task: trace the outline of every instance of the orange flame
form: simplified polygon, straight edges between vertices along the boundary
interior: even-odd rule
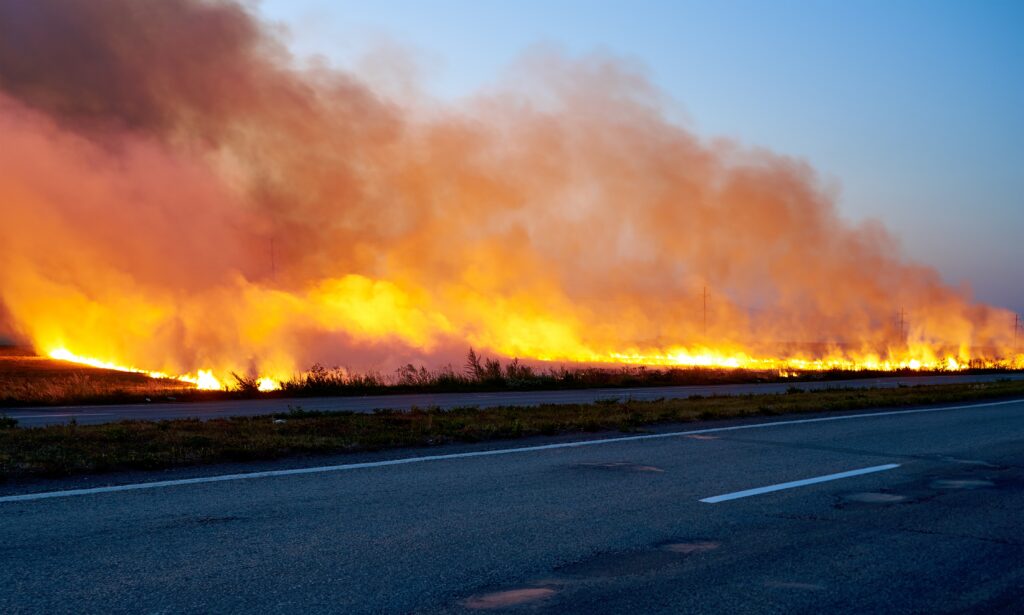
[[[47,353],[50,358],[98,368],[133,373],[140,373],[156,379],[171,379],[194,384],[198,390],[221,390],[225,388],[220,381],[213,374],[212,370],[201,369],[195,374],[186,374],[175,376],[171,376],[163,372],[151,371],[119,364],[94,358],[77,355],[64,348],[58,348]],[[266,389],[261,379],[260,390],[275,390],[280,387],[275,385],[274,380],[265,379],[266,383]]]

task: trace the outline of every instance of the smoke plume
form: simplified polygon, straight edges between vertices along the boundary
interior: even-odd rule
[[[517,76],[457,105],[387,98],[357,75],[292,59],[276,32],[239,3],[190,0],[0,1],[0,204],[0,299],[15,326],[43,352],[58,348],[173,374],[209,367],[284,377],[315,362],[387,367],[403,360],[446,361],[470,345],[500,354],[543,360],[685,362],[694,355],[927,362],[1005,356],[1010,352],[1012,316],[945,285],[933,269],[904,260],[896,240],[876,221],[853,225],[841,218],[832,196],[804,162],[734,143],[703,140],[668,119],[661,94],[639,74],[611,58],[538,52],[523,62]]]

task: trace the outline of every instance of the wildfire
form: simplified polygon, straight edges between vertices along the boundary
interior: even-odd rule
[[[129,367],[106,361],[94,358],[86,357],[77,355],[64,348],[60,348],[51,351],[47,354],[53,359],[80,364],[103,369],[134,373],[142,373],[150,376],[154,378],[169,378],[166,374],[155,372],[150,372],[145,370]]]
[[[174,376],[161,372],[148,370],[119,364],[114,362],[78,355],[64,348],[58,348],[47,353],[49,357],[59,360],[104,369],[132,373],[144,374],[155,379],[170,379],[193,384],[199,390],[223,390],[224,386],[213,374],[211,370],[200,369],[195,375],[187,374]],[[260,390],[275,390],[272,388],[264,389]]]
[[[892,349],[885,355],[870,353],[845,353],[839,350],[833,350],[821,356],[799,355],[777,357],[753,356],[741,351],[719,350],[703,347],[691,349],[676,347],[666,351],[632,352],[613,352],[606,355],[589,355],[585,360],[590,363],[620,364],[670,367],[690,367],[776,371],[783,376],[795,376],[802,372],[832,371],[943,371],[950,372],[971,369],[1024,369],[1024,354],[1010,354],[1003,357],[995,357],[978,354],[972,358],[968,355],[944,355],[927,346],[917,346],[902,350]]]
[[[201,389],[252,388],[267,392],[316,363],[383,372],[408,363],[435,367],[460,361],[467,347],[539,363],[622,364],[800,372],[816,370],[958,370],[976,367],[1024,367],[1013,312],[975,300],[967,289],[946,284],[935,270],[904,258],[895,239],[877,222],[850,223],[807,163],[762,149],[702,138],[674,122],[663,95],[632,68],[604,57],[526,59],[517,77],[458,103],[420,105],[418,95],[393,99],[356,74],[295,63],[280,38],[243,3],[188,0],[161,5],[158,28],[133,0],[101,2],[0,3],[0,337],[13,332],[56,359],[189,382]]]
[[[902,358],[870,356],[854,359],[837,355],[819,359],[812,359],[796,357],[776,358],[753,357],[742,353],[732,355],[703,348],[691,351],[684,348],[674,348],[666,353],[610,353],[604,356],[590,354],[583,358],[586,363],[611,365],[615,364],[672,367],[692,367],[726,369],[744,369],[762,371],[776,371],[780,376],[791,377],[807,372],[833,370],[856,371],[934,371],[953,372],[973,368],[1024,368],[1024,354],[1004,360],[964,360],[951,356],[936,358],[923,348],[916,349],[919,355],[932,358]],[[201,369],[195,374],[172,376],[161,372],[147,370],[75,354],[61,347],[48,353],[51,358],[104,369],[143,374],[158,379],[168,378],[193,384],[199,390],[225,390],[224,380],[214,375],[213,370]],[[255,380],[259,392],[275,391],[281,389],[281,381],[264,375]]]
[[[769,370],[790,373],[833,370],[856,371],[895,371],[899,370],[926,371],[957,371],[969,368],[969,362],[963,362],[952,356],[937,358],[926,349],[918,349],[917,353],[909,352],[901,356],[891,354],[884,358],[871,354],[854,357],[831,353],[819,358],[799,357],[753,357],[743,353],[731,354],[705,349],[692,352],[686,349],[673,349],[666,353],[636,354],[612,353],[610,362],[625,363],[639,365],[706,367],[728,369],[740,368],[754,370]],[[1007,366],[1007,362],[984,360],[976,362],[978,367],[990,367]]]
[[[177,379],[195,384],[197,389],[202,390],[222,390],[224,387],[218,379],[213,374],[211,370],[199,370],[196,376],[187,375],[178,377]]]
[[[124,372],[144,374],[155,379],[170,379],[193,384],[199,390],[222,390],[226,388],[221,379],[214,375],[213,371],[208,369],[200,369],[194,374],[186,374],[174,376],[161,372],[142,369],[119,364],[114,362],[78,355],[64,348],[58,348],[47,353],[49,357],[59,360],[99,368]],[[259,391],[264,392],[279,390],[281,386],[279,381],[268,377],[260,377],[257,381],[257,387]]]

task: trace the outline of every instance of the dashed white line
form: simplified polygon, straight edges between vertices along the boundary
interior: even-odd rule
[[[876,466],[826,475],[750,489],[701,499],[700,501],[706,503],[717,503],[732,500],[809,485],[852,477],[867,474],[885,471],[900,467],[900,464],[885,464]]]
[[[438,461],[503,455],[660,439],[711,433],[715,433],[782,426],[911,414],[917,414],[1018,404],[1024,400],[1011,400],[963,405],[867,413],[789,420],[682,431],[569,442],[533,446],[403,458],[371,462],[222,475],[90,488],[0,496],[0,503],[21,502],[57,498],[220,482],[297,475],[324,473]]]

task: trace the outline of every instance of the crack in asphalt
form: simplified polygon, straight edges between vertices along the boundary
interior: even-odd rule
[[[949,538],[958,538],[981,541],[1009,546],[1024,546],[1024,542],[966,534],[962,534],[939,531],[933,531],[896,526],[892,530],[907,533],[919,534],[944,537]]]

